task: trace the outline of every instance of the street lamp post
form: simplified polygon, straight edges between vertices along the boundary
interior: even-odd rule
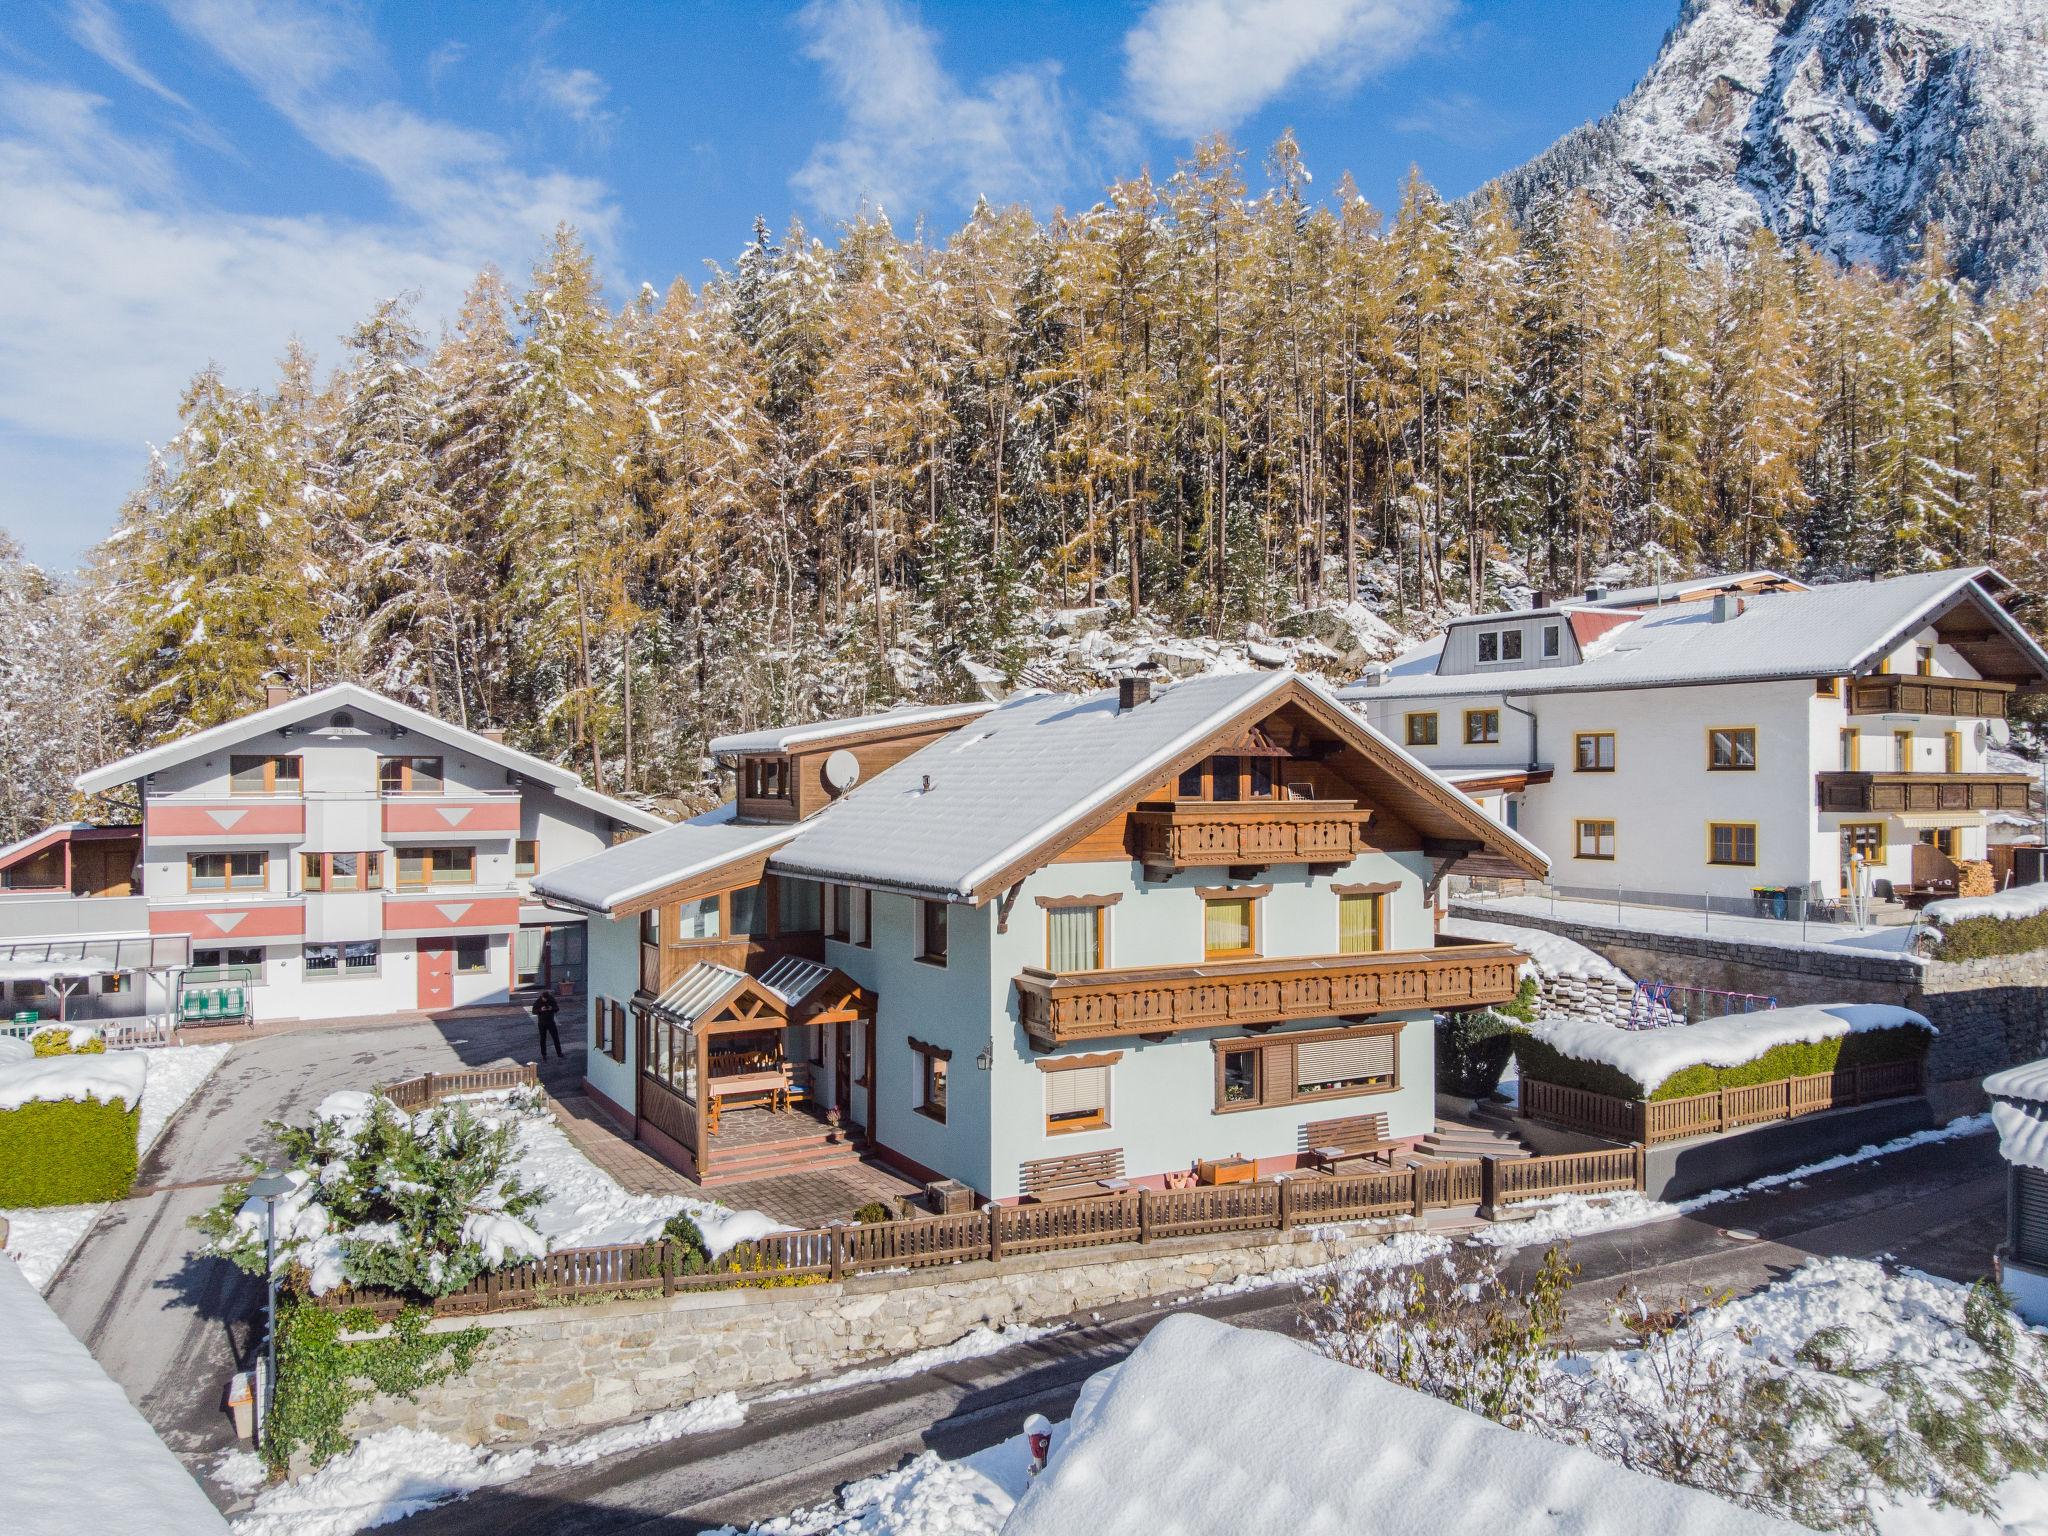
[[[266,1282],[265,1349],[262,1388],[255,1396],[258,1444],[268,1423],[276,1373],[276,1207],[278,1199],[296,1189],[296,1182],[285,1169],[269,1168],[249,1185],[249,1195],[264,1200],[266,1216]]]

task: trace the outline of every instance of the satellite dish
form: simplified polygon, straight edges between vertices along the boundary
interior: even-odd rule
[[[835,794],[847,792],[858,782],[860,775],[860,764],[858,758],[851,752],[844,749],[838,749],[829,754],[823,766],[823,775],[827,784]]]

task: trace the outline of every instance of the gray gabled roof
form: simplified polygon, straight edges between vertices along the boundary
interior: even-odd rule
[[[79,776],[73,783],[82,794],[95,794],[124,786],[152,773],[264,733],[306,722],[341,709],[361,710],[438,742],[455,746],[481,760],[515,772],[546,787],[566,799],[641,831],[672,826],[665,818],[586,788],[577,773],[352,683],[337,683],[109,763]]]
[[[1775,581],[1790,583],[1797,588],[1805,585],[1778,572],[1766,569],[1668,579],[1662,582],[1624,588],[1607,588],[1600,598],[1589,600],[1589,606],[1616,608],[1667,602],[1682,594],[1708,592],[1713,589]]]
[[[985,700],[969,703],[922,707],[910,706],[877,713],[718,736],[709,743],[711,753],[719,758],[752,753],[783,753],[802,746],[925,725],[963,722],[996,707]]]
[[[1381,683],[1353,682],[1339,696],[1354,703],[1390,698],[1542,693],[1788,680],[1855,675],[1866,671],[1908,635],[1960,601],[1973,601],[2016,648],[2048,678],[2048,655],[1999,605],[1989,590],[2004,579],[1978,566],[1751,596],[1740,613],[1716,623],[1712,601],[1659,607],[1589,642],[1582,660],[1569,666],[1494,668],[1472,673],[1439,674],[1441,639],[1398,658]]]
[[[797,823],[760,824],[735,821],[735,803],[729,802],[706,814],[619,845],[532,878],[531,889],[544,899],[587,912],[604,914],[641,896],[739,859],[761,853],[795,836],[803,828]]]

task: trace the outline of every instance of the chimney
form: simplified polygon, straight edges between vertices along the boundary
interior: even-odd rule
[[[1363,676],[1363,681],[1366,686],[1376,688],[1382,686],[1388,677],[1390,669],[1384,664],[1377,663],[1368,667]]]
[[[1127,712],[1148,701],[1152,695],[1152,681],[1150,677],[1133,674],[1120,678],[1118,686],[1118,713]]]
[[[477,734],[486,740],[501,745],[505,743],[505,729],[501,727],[485,727],[478,730]]]
[[[1607,589],[1602,585],[1597,583],[1586,586],[1584,594],[1587,602],[1599,602],[1607,597]]]
[[[1539,587],[1535,590],[1533,600],[1533,607],[1538,610],[1546,609],[1552,606],[1553,598],[1552,594],[1548,588]]]
[[[293,691],[289,685],[278,683],[270,683],[265,685],[264,704],[265,709],[281,706],[289,702],[293,696]]]
[[[1725,622],[1741,614],[1745,609],[1745,603],[1740,595],[1728,592],[1721,592],[1714,597],[1712,609],[1712,621],[1716,623]]]

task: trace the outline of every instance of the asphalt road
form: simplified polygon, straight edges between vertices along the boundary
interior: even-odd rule
[[[583,1469],[549,1472],[412,1517],[399,1528],[422,1536],[665,1536],[747,1524],[828,1500],[846,1482],[890,1470],[927,1449],[952,1459],[1008,1439],[1031,1411],[1063,1418],[1086,1377],[1134,1348],[1163,1310],[1136,1308],[977,1360],[944,1366],[918,1376],[751,1406],[746,1423],[732,1430],[687,1438]],[[1746,1198],[1724,1201],[1692,1215],[1582,1239],[1572,1246],[1581,1271],[1572,1323],[1581,1345],[1606,1342],[1605,1303],[1625,1281],[1653,1299],[1675,1299],[1708,1290],[1743,1292],[1770,1283],[1814,1256],[1886,1257],[1963,1281],[1983,1275],[2003,1223],[2003,1175],[1993,1138],[1982,1136],[1915,1149]],[[1282,1288],[1195,1302],[1190,1309],[1240,1325],[1286,1331],[1295,1327],[1294,1296]],[[1524,1250],[1517,1266],[1533,1266],[1541,1253]],[[1754,1241],[1725,1236],[1730,1228],[1754,1231]]]
[[[260,1339],[261,1285],[224,1262],[202,1256],[188,1221],[218,1199],[221,1185],[241,1175],[244,1153],[264,1156],[274,1150],[264,1124],[273,1119],[303,1120],[327,1093],[438,1071],[532,1059],[536,1036],[524,1016],[504,1015],[294,1031],[240,1041],[161,1139],[137,1175],[140,1194],[114,1205],[83,1241],[53,1282],[47,1299],[167,1442],[196,1469],[232,1442],[232,1425],[222,1409],[225,1382],[251,1359]],[[574,1052],[564,1066],[581,1076]]]

